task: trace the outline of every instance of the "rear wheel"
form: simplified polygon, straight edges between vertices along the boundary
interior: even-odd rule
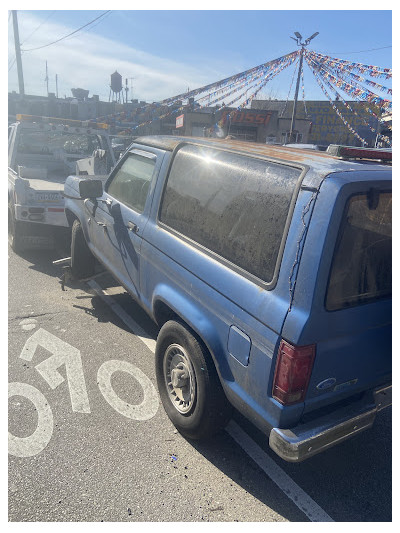
[[[213,362],[209,353],[203,343],[193,335],[186,326],[176,321],[169,321],[162,327],[158,336],[156,350],[156,373],[159,392],[166,413],[178,430],[185,436],[192,439],[203,439],[211,436],[224,427],[230,418],[230,406],[226,398],[221,385]]]
[[[75,278],[80,279],[91,277],[95,272],[95,259],[88,246],[85,238],[81,224],[79,220],[74,220],[71,233],[71,268],[72,274]]]

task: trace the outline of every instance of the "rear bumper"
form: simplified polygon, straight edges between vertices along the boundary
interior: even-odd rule
[[[55,204],[51,205],[39,204],[34,206],[28,205],[21,205],[17,204],[15,207],[15,220],[32,224],[43,224],[51,226],[69,227],[65,213],[64,205]]]
[[[290,462],[300,462],[337,444],[371,427],[375,420],[378,411],[392,404],[392,385],[387,385],[373,391],[374,402],[360,410],[360,405],[347,407],[308,423],[299,425],[290,429],[272,428],[269,439],[269,445],[280,457]]]

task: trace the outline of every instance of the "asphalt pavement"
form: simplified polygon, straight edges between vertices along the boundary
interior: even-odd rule
[[[63,255],[61,251],[31,251],[18,256],[9,250],[9,522],[306,522],[311,521],[388,522],[392,520],[391,479],[391,408],[382,411],[374,427],[360,435],[301,464],[288,464],[268,449],[267,438],[236,413],[227,430],[206,443],[188,441],[176,431],[164,412],[156,388],[153,347],[158,328],[109,275],[100,276],[94,284],[70,282],[62,292],[60,280],[61,268],[51,263]]]

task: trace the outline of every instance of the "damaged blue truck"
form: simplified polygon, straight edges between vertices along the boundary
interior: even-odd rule
[[[233,406],[265,434],[270,446],[283,460],[300,462],[371,427],[380,410],[391,404],[391,152],[334,145],[322,152],[225,140],[164,136],[137,137],[108,177],[69,176],[65,184],[65,211],[71,230],[71,272],[77,280],[92,276],[100,262],[159,325],[154,367],[159,391],[165,411],[178,430],[189,439],[203,439],[222,429],[229,419]]]

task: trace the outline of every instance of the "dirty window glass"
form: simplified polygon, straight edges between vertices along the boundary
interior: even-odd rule
[[[122,164],[116,173],[108,186],[107,191],[113,198],[141,213],[143,212],[147,197],[149,188],[155,165],[155,159],[148,158],[135,154],[130,154],[126,160]]]
[[[39,130],[21,133],[20,139],[18,147],[18,152],[22,154],[36,154],[52,156],[59,156],[63,154],[71,154],[86,157],[91,155],[95,149],[100,148],[99,138],[95,135],[81,134],[53,131],[43,131]]]
[[[197,146],[186,146],[179,150],[174,160],[164,194],[160,215],[160,220],[170,227],[268,283],[272,280],[292,196],[301,170],[244,156]]]
[[[335,250],[327,292],[326,305],[327,310],[335,310],[356,305],[379,298],[386,297],[391,294],[392,262],[392,194],[388,192],[379,192],[372,189],[370,193],[353,196],[347,203],[341,228]]]

